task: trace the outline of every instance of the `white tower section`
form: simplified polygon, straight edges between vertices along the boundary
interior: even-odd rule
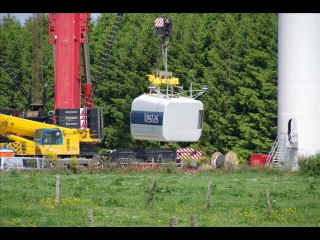
[[[288,132],[288,123],[290,119],[294,118],[297,124],[298,142],[298,155],[312,155],[320,151],[320,54],[319,50],[320,46],[320,14],[298,14],[287,13],[285,14],[279,14],[278,24],[278,133]]]

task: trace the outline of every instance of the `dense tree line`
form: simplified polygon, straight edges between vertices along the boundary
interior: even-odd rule
[[[186,14],[163,14],[173,20],[173,29],[168,50],[168,68],[187,90],[192,82],[194,88],[200,89],[204,84],[210,88],[200,99],[203,103],[205,111],[203,131],[201,138],[197,143],[168,143],[133,140],[130,134],[130,110],[133,99],[146,92],[149,84],[146,75],[158,69],[163,69],[163,65],[159,38],[155,37],[154,21],[160,14],[131,14],[124,14],[122,22],[107,65],[104,70],[103,79],[98,80],[94,77],[105,45],[116,18],[115,14],[102,14],[96,21],[91,23],[89,37],[91,64],[95,95],[95,105],[104,110],[106,138],[101,150],[120,148],[145,147],[184,147],[189,146],[203,150],[207,155],[217,151],[225,153],[231,150],[248,160],[251,153],[268,152],[276,135],[277,107],[277,14],[212,14],[208,13]],[[0,30],[0,57],[5,58],[18,75],[20,74],[22,83],[28,88],[32,80],[32,19],[27,20],[25,24],[21,24],[16,18],[10,17],[1,21]],[[49,84],[49,101],[47,105],[48,110],[54,109],[54,83],[53,48],[48,41],[48,18],[43,18],[43,81]],[[0,98],[0,109],[12,108],[27,109],[27,101],[17,90],[5,71],[0,67],[0,83],[2,91]]]

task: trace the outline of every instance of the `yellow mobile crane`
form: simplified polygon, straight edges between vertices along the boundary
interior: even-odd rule
[[[52,154],[56,155],[59,158],[67,158],[72,156],[81,157],[83,156],[80,147],[81,143],[90,144],[90,143],[94,144],[99,143],[102,139],[95,139],[91,138],[89,129],[76,129],[66,128],[50,124],[43,123],[7,115],[0,114],[0,135],[8,139],[8,143],[0,143],[0,148],[13,148],[16,156],[44,156]]]

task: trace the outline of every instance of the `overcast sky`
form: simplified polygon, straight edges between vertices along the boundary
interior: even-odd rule
[[[24,24],[25,20],[28,19],[28,18],[33,16],[33,13],[10,13],[12,15],[16,16],[17,19],[20,20],[21,23]],[[91,20],[96,20],[100,13],[91,13]],[[4,15],[5,17],[8,13],[0,13],[0,20]]]

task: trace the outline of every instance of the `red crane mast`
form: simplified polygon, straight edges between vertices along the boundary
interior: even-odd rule
[[[49,13],[49,42],[55,45],[54,52],[55,82],[55,109],[70,109],[81,108],[81,89],[80,66],[80,47],[87,44],[87,37],[89,30],[88,24],[90,19],[90,13]],[[91,82],[87,82],[85,85],[85,97],[86,107],[93,108],[93,102],[92,95],[93,95]],[[90,70],[85,67],[85,71]]]

